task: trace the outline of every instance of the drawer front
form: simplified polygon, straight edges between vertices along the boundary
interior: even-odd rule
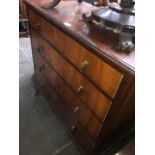
[[[79,124],[78,122],[74,122],[70,127],[71,131],[73,135],[80,145],[81,148],[85,150],[86,154],[87,154],[89,155],[91,152],[94,146],[94,144],[91,140],[90,137],[87,136],[87,134]]]
[[[62,54],[67,58],[78,68],[82,75],[83,73],[99,87],[111,97],[114,98],[121,81],[123,74],[119,72],[111,66],[100,59],[93,54],[85,48],[71,38],[65,34],[48,22],[41,17],[37,15],[33,12],[31,10],[29,11],[30,17],[30,22],[33,27],[36,27],[36,24],[40,23],[40,27],[39,32],[50,42],[59,49]],[[34,25],[34,22],[31,22],[34,17],[35,15],[38,20]]]
[[[72,115],[76,115],[76,117],[79,122],[84,128],[88,134],[92,137],[95,141],[102,127],[102,124],[90,110],[84,105],[82,103],[79,98],[77,98],[73,91],[69,88],[66,84],[51,67],[42,59],[42,60],[39,61],[42,66],[44,66],[42,70],[41,71],[43,75],[45,75],[50,84],[54,87],[57,92],[61,95],[65,102],[67,107],[69,108],[72,113]],[[39,55],[37,56],[39,57]],[[41,56],[40,58],[41,59]]]
[[[102,120],[104,120],[107,113],[110,107],[111,103],[111,101],[106,97],[97,89],[89,82],[78,72],[65,60],[52,48],[44,41],[40,38],[41,48],[42,50],[40,51],[39,49],[39,53],[41,53],[45,58],[57,72],[68,84],[72,89],[77,96],[78,97],[94,111],[98,117]]]
[[[74,110],[74,111],[78,110],[76,109],[79,108],[78,113],[77,111],[78,115],[78,118],[79,122],[81,125],[91,137],[94,140],[96,140],[101,130],[102,126],[102,124],[93,114],[85,105],[81,105],[80,107],[75,107]]]

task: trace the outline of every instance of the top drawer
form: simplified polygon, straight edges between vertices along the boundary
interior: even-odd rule
[[[113,98],[114,98],[123,76],[123,74],[118,71],[114,68],[99,58],[97,57],[89,51],[74,40],[61,31],[41,17],[31,10],[28,10],[29,19],[30,25],[34,28],[40,33],[64,55],[71,62],[78,68],[81,73],[85,75],[92,81],[103,91],[108,95]]]

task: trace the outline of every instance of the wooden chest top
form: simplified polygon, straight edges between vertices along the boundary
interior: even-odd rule
[[[104,36],[105,35],[99,35],[98,33],[90,31],[89,27],[88,26],[82,19],[82,13],[88,12],[97,8],[85,2],[79,3],[76,1],[70,0],[72,1],[62,1],[53,9],[49,9],[45,10],[40,7],[41,2],[44,2],[45,0],[30,0],[25,2],[41,15],[56,26],[69,35],[81,44],[85,46],[91,50],[94,54],[107,61],[114,64],[120,68],[124,69],[134,74],[135,66],[135,52],[133,51],[129,53],[124,53],[120,51],[113,47],[117,44],[115,39],[111,40],[108,35]]]

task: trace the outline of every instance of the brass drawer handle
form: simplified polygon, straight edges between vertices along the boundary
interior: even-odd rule
[[[44,49],[42,45],[41,44],[38,48],[38,52],[41,53],[45,52],[44,51]]]
[[[84,73],[84,69],[85,71],[87,64],[88,66],[88,61],[86,60],[84,60],[81,65],[80,68],[80,73]]]
[[[75,125],[72,125],[71,128],[72,132],[73,131],[76,129]]]
[[[83,89],[83,88],[82,84],[77,90],[76,92],[77,96],[80,96]]]
[[[79,111],[79,107],[77,105],[74,109],[74,113],[78,112]]]
[[[36,23],[34,26],[34,27],[37,33],[38,32],[40,31],[40,23]]]

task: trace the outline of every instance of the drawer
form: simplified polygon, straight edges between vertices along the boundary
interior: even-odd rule
[[[102,126],[102,124],[94,115],[85,105],[81,104],[81,106],[80,107],[76,107],[74,108],[74,112],[77,111],[79,112],[77,112],[78,116],[78,120],[82,127],[83,127],[93,140],[96,140],[101,130]]]
[[[44,57],[51,65],[56,71],[67,83],[78,97],[86,104],[87,104],[94,113],[102,120],[104,120],[107,113],[110,107],[111,103],[111,101],[101,92],[97,89],[85,78],[77,71],[61,56],[43,40],[40,37],[41,44],[42,45],[37,47],[41,47],[42,50],[37,51],[42,54]]]
[[[70,127],[70,129],[74,137],[78,142],[79,143],[81,148],[87,153],[85,154],[90,154],[94,146],[94,144],[90,138],[80,125],[78,122],[74,122]]]
[[[78,68],[81,73],[85,75],[92,81],[102,90],[107,93],[110,97],[114,98],[121,81],[123,76],[123,74],[118,71],[110,65],[105,62],[99,58],[97,57],[89,51],[74,40],[48,22],[41,17],[35,14],[33,11],[29,10],[30,22],[33,27],[37,27],[35,25],[39,23],[40,26],[39,31],[43,36],[57,48],[59,49],[62,54]],[[34,17],[38,18],[36,24],[35,22]]]
[[[29,21],[30,26],[33,27],[33,28],[36,32],[41,34],[48,40],[54,44],[56,44],[56,43],[61,40],[57,40],[60,39],[60,36],[57,36],[57,33],[55,33],[54,29],[51,28],[51,24],[44,19],[40,16],[35,13],[35,12],[30,9],[28,9],[28,13]],[[45,24],[47,25],[44,25]]]
[[[41,70],[42,74],[44,74],[49,82],[62,97],[64,100],[66,104],[66,105],[70,110],[72,114],[72,115],[76,115],[76,118],[79,122],[85,129],[87,132],[92,138],[92,139],[96,140],[97,137],[101,129],[102,125],[102,124],[96,117],[81,101],[75,94],[67,85],[52,68],[42,59],[42,63],[41,61],[38,62],[41,62],[42,66],[44,65],[43,70]],[[39,58],[39,55],[38,56]],[[41,57],[40,58],[41,60]]]

